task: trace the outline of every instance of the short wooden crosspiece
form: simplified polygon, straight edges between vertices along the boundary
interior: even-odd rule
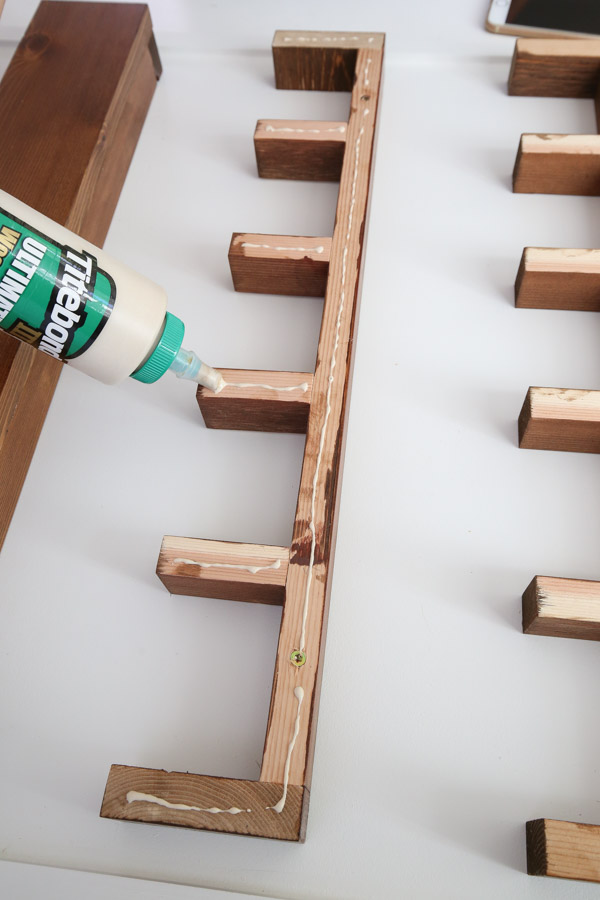
[[[517,40],[509,81],[509,94],[518,95],[594,98],[597,121],[600,127],[600,40]],[[600,311],[600,249],[560,249],[527,247],[523,252],[515,287],[517,307]],[[521,139],[512,181],[516,192],[562,193],[600,195],[600,135],[524,134]],[[530,387],[519,418],[519,446],[526,448],[600,453],[600,391]],[[524,633],[600,641],[600,582],[541,576],[536,576],[522,595]],[[527,822],[527,859],[528,873],[600,882],[600,826],[543,819]]]
[[[235,290],[324,297],[323,317],[314,373],[223,370],[226,386],[216,395],[200,388],[197,399],[207,427],[306,433],[306,441],[291,548],[165,537],[156,572],[171,592],[283,605],[283,611],[260,780],[246,781],[120,766],[110,768],[101,816],[296,841],[304,840],[310,788],[333,559],[362,262],[364,258],[368,206],[384,46],[384,34],[347,32],[277,32],[272,44],[277,88],[350,91],[350,118],[344,122],[259,120],[254,137],[259,176],[266,177],[340,181],[334,235],[321,237],[233,233],[229,258]]]

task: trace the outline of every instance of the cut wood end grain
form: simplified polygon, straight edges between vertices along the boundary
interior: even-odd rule
[[[526,829],[527,851],[527,870],[529,875],[546,876],[594,882],[600,882],[600,826],[546,819],[527,821]]]
[[[531,634],[591,640],[600,640],[600,582],[543,576],[536,576],[523,594],[523,632]]]
[[[286,802],[282,812],[278,813],[271,808],[279,801],[282,793],[282,785],[118,765],[112,765],[109,773],[100,815],[107,818],[183,827],[300,842],[304,840],[308,793],[305,788],[289,784]]]
[[[164,536],[156,570],[159,578],[171,593],[250,602],[259,602],[282,605],[284,601],[289,559],[289,548],[274,546],[205,540],[186,537]]]

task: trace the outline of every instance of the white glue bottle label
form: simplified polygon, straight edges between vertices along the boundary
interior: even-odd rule
[[[0,190],[0,328],[17,338],[107,384],[115,384],[130,376],[146,383],[154,382],[172,366],[178,376],[192,378],[188,360],[198,358],[181,349],[184,332],[184,322],[167,312],[167,294],[162,288],[115,260],[93,245]],[[207,371],[219,375],[206,366]]]

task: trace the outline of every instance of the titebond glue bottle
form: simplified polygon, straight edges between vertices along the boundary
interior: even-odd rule
[[[144,383],[156,382],[167,370],[217,391],[224,385],[221,374],[205,364],[192,352],[183,349],[184,323],[167,311],[167,296],[162,288],[110,257],[98,248],[4,192],[0,190],[0,329],[106,384],[115,384],[129,376]]]

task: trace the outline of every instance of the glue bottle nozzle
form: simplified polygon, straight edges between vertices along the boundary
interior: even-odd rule
[[[215,393],[219,393],[226,384],[220,372],[204,363],[199,358],[193,351],[189,351],[181,347],[171,365],[170,370],[174,372],[177,377],[196,382],[207,388]]]

